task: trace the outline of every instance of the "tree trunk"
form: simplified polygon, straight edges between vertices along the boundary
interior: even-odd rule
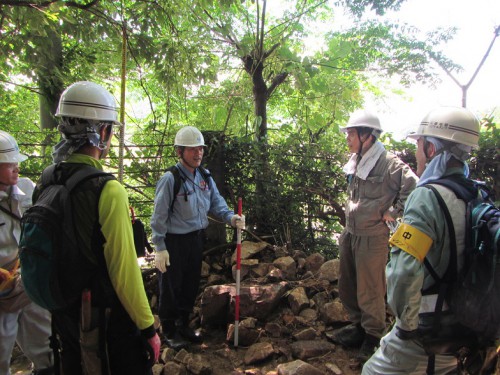
[[[54,116],[56,111],[60,95],[64,88],[64,84],[61,75],[61,71],[63,63],[62,48],[62,44],[60,36],[52,27],[46,27],[47,37],[37,39],[38,48],[40,59],[39,64],[36,70],[41,94],[39,99],[40,107],[40,113],[41,129],[52,129],[57,126],[57,122]]]
[[[229,192],[227,192],[225,180],[224,161],[223,148],[224,150],[224,143],[223,134],[219,132],[203,132],[205,142],[209,151],[205,156],[205,163],[206,167],[210,172],[222,196],[227,197],[229,196]],[[207,247],[211,248],[227,242],[226,233],[226,227],[225,223],[221,223],[210,220],[207,230]],[[232,206],[232,202],[226,198],[229,208],[234,209]]]
[[[36,70],[40,92],[39,101],[40,125],[41,130],[53,129],[57,127],[57,121],[54,116],[56,112],[60,95],[64,88],[64,84],[62,80],[61,71],[63,63],[62,44],[61,37],[52,26],[46,26],[46,37],[34,38],[34,41],[37,45],[39,60]],[[50,133],[44,141],[45,145],[53,144],[52,135]],[[46,149],[44,146],[41,152],[46,153]]]
[[[263,76],[264,63],[263,58],[259,57],[254,58],[253,55],[246,55],[243,59],[245,70],[251,76],[253,87],[254,111],[256,122],[255,130],[257,143],[257,163],[258,167],[255,174],[256,178],[256,217],[254,219],[255,225],[255,229],[258,235],[265,235],[271,233],[266,233],[266,225],[268,214],[267,209],[273,205],[266,204],[267,195],[266,192],[266,176],[269,176],[268,170],[269,170],[267,150],[267,111],[268,89]]]

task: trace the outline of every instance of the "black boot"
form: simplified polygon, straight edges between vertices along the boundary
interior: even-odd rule
[[[362,344],[365,338],[365,332],[360,323],[353,323],[348,325],[334,331],[332,335],[332,339],[333,341],[346,347],[355,348],[359,348]]]
[[[180,335],[175,323],[173,320],[163,320],[162,323],[162,330],[165,342],[169,347],[177,351],[187,347],[189,343]]]
[[[34,375],[54,375],[54,368],[52,367],[48,367],[50,368],[46,368],[37,370],[33,370],[31,374]]]
[[[198,331],[193,330],[189,325],[189,321],[188,317],[183,317],[183,318],[177,321],[177,330],[182,337],[188,340],[193,343],[200,343],[204,340],[200,332]]]
[[[359,352],[356,357],[359,361],[363,363],[367,361],[375,352],[380,345],[380,338],[369,334],[366,334],[362,345]]]

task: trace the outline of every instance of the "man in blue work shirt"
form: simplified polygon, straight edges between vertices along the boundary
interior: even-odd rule
[[[189,344],[186,340],[193,342],[200,342],[202,337],[189,326],[189,319],[198,291],[201,274],[202,254],[205,237],[205,230],[208,225],[208,214],[214,215],[233,227],[244,228],[244,216],[235,215],[219,192],[213,179],[200,171],[205,146],[203,135],[196,127],[187,126],[180,129],[176,135],[174,145],[179,161],[175,166],[182,182],[179,190],[174,198],[174,186],[175,178],[172,171],[167,171],[157,182],[154,205],[154,211],[151,219],[152,239],[156,251],[155,264],[161,273],[160,290],[159,315],[167,344],[176,350]]]

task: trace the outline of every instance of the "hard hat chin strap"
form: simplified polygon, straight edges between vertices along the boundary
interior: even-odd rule
[[[193,169],[194,170],[198,167],[194,166],[193,166],[187,162],[187,161],[183,156],[181,153],[181,157],[180,157],[184,165],[188,166],[188,167]]]
[[[359,142],[359,146],[357,154],[358,156],[358,163],[362,155],[363,151],[363,147],[366,142],[370,142],[370,140],[372,133],[366,133],[363,131],[359,131],[362,129],[358,128],[357,127],[356,131],[358,138]],[[367,138],[363,141],[361,137],[364,135],[367,135]]]

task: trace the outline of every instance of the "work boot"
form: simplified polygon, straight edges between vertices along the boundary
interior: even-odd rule
[[[202,338],[201,332],[193,330],[189,325],[189,323],[187,319],[182,319],[177,322],[177,330],[181,337],[193,343],[201,343],[203,340],[203,336]]]
[[[37,370],[34,370],[30,373],[33,375],[54,375],[54,368],[52,367],[48,367],[50,368],[46,368]]]
[[[180,334],[176,326],[174,321],[162,321],[162,330],[165,342],[169,347],[177,351],[187,347],[189,344]]]
[[[331,338],[334,342],[350,348],[359,348],[362,344],[365,337],[365,332],[360,323],[353,323],[333,331]]]
[[[380,338],[374,336],[369,334],[366,334],[358,354],[356,357],[359,362],[363,363],[367,361],[375,352],[379,346],[380,344]]]
[[[175,332],[174,334],[167,336],[165,336],[165,341],[167,345],[168,346],[173,349],[177,351],[178,351],[185,348],[189,345],[189,342],[184,339],[179,333],[180,332]]]

